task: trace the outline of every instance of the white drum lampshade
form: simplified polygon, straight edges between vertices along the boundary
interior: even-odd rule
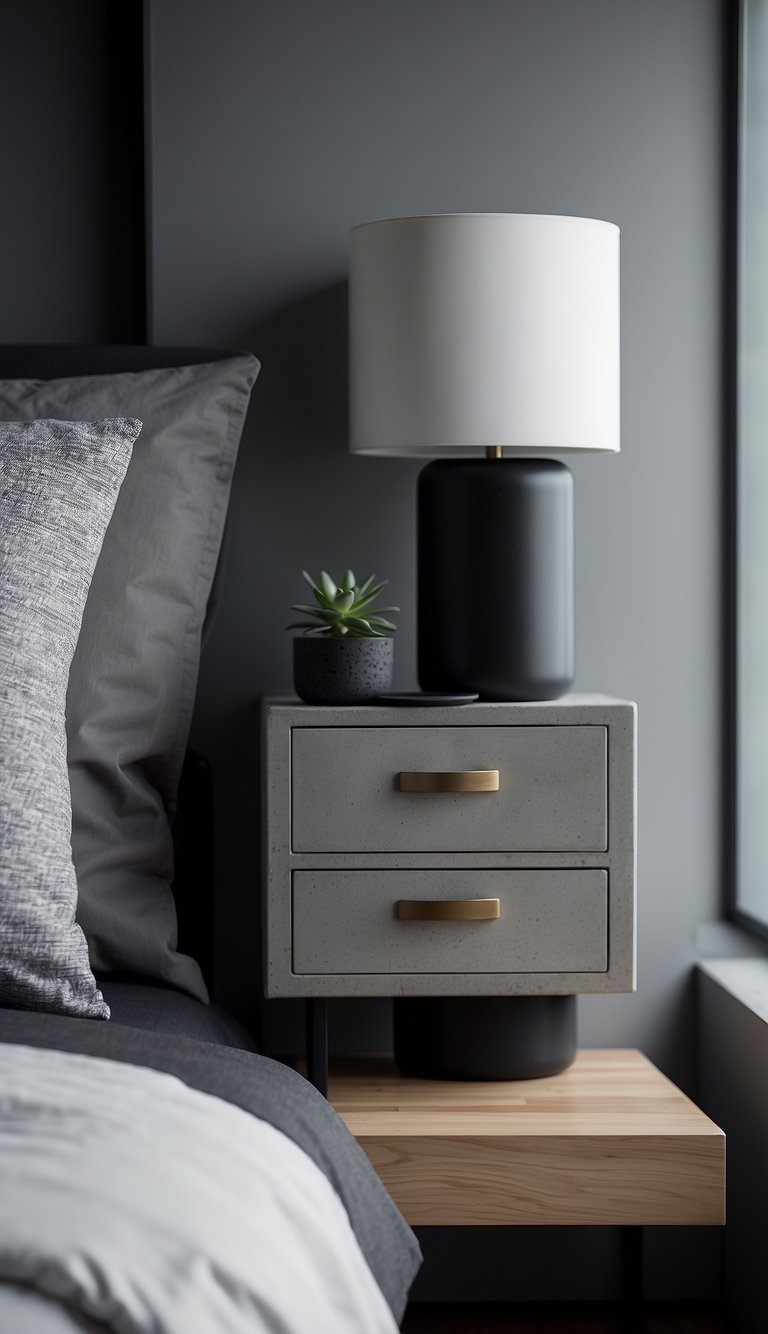
[[[471,455],[497,445],[531,454],[584,450],[619,451],[619,229],[612,223],[590,219],[526,214],[450,214],[375,222],[356,227],[351,234],[350,289],[351,451],[368,454]]]
[[[419,489],[419,677],[423,690],[477,690],[486,699],[545,699],[565,693],[573,677],[572,480],[563,464],[536,457],[582,450],[618,452],[620,444],[619,301],[619,230],[613,223],[583,218],[521,214],[450,214],[385,220],[354,227],[350,238],[350,448],[359,454],[438,456],[421,474]]]

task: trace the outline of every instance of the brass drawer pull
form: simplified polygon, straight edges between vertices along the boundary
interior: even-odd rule
[[[398,900],[396,906],[398,919],[405,921],[486,921],[495,920],[500,917],[500,900],[496,898],[477,898],[461,900]]]
[[[399,772],[399,787],[402,792],[436,793],[497,792],[500,786],[500,778],[499,771],[495,769],[470,771],[453,771]]]

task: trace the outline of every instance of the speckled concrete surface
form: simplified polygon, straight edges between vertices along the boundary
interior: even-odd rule
[[[320,708],[285,699],[263,702],[263,744],[265,968],[268,996],[540,995],[632,991],[635,977],[635,705],[602,696],[571,695],[553,702],[404,708],[381,704]],[[393,914],[397,898],[506,897],[502,931],[485,939],[503,943],[478,949],[479,930],[501,924],[419,924],[422,945]],[[499,768],[498,794],[401,794],[399,771],[436,769]]]

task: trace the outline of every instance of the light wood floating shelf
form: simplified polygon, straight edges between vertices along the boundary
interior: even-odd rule
[[[581,1050],[571,1068],[558,1076],[528,1081],[484,1083],[423,1080],[400,1076],[389,1058],[357,1058],[332,1065],[328,1098],[358,1140],[410,1225],[719,1225],[725,1222],[725,1134],[638,1050]]]

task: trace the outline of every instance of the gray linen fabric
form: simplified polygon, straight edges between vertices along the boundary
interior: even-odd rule
[[[195,697],[202,625],[222,537],[233,470],[250,392],[260,364],[248,354],[177,368],[53,379],[0,381],[0,420],[53,416],[68,420],[106,416],[138,416],[144,423],[95,572],[70,677],[66,720],[73,814],[72,847],[79,885],[78,918],[87,938],[92,967],[99,976],[119,975],[176,986],[205,1001],[208,995],[197,962],[177,951],[177,917],[171,889],[173,858],[170,826]]]
[[[65,706],[68,676],[93,571],[141,423],[135,420],[76,422],[45,421],[0,425],[0,999],[4,1004],[81,1016],[108,1017],[109,1011],[90,971],[86,941],[75,919],[77,888],[70,843],[71,809],[66,747]]]

